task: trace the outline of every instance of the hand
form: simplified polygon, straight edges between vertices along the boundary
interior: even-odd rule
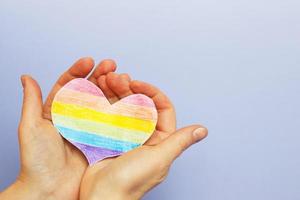
[[[176,126],[175,111],[173,106],[169,99],[160,90],[149,84],[138,81],[131,81],[128,75],[124,76],[113,73],[108,73],[106,77],[98,80],[99,85],[105,94],[116,100],[120,99],[135,93],[142,93],[152,98],[158,111],[158,120],[155,132],[145,144],[118,157],[109,158],[95,164],[95,165],[88,167],[82,181],[80,191],[80,199],[88,200],[93,199],[111,199],[116,200],[120,199],[124,200],[128,199],[132,200],[140,198],[149,190],[164,180],[173,161],[188,147],[206,137],[207,133],[207,129],[198,125],[190,126],[176,131]]]
[[[61,87],[74,78],[85,77],[90,73],[94,66],[94,61],[90,58],[82,58],[76,62],[73,66],[60,77],[51,91],[44,105],[43,106],[41,91],[39,86],[35,80],[28,76],[22,76],[22,82],[24,89],[23,107],[21,121],[19,127],[19,134],[20,154],[21,168],[20,173],[15,183],[2,193],[0,194],[0,198],[7,199],[28,199],[32,200],[37,199],[78,199],[81,179],[87,166],[87,161],[81,152],[71,144],[62,138],[53,125],[51,121],[51,104],[56,93]],[[112,72],[116,70],[116,64],[110,60],[105,60],[99,64],[88,79],[96,84],[99,77],[105,77],[107,73]]]

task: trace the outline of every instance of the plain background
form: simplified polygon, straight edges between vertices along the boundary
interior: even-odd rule
[[[202,123],[209,128],[210,133],[207,139],[189,149],[174,164],[166,181],[145,196],[145,200],[164,199],[180,200],[184,199],[223,200],[241,199],[245,200],[262,199],[280,200],[285,199],[293,200],[300,199],[300,87],[300,0],[211,0],[207,1],[191,0],[172,0],[82,1],[67,0],[63,1],[54,0],[48,1],[0,0],[0,59],[1,79],[0,90],[1,94],[0,107],[1,118],[0,161],[0,189],[4,188],[14,181],[19,169],[17,131],[22,99],[22,90],[19,78],[22,73],[30,74],[38,80],[46,96],[57,77],[77,59],[83,56],[93,56],[97,62],[105,58],[114,58],[119,66],[119,72],[127,72],[135,79],[139,79],[155,84],[168,94],[177,108],[178,120],[178,127],[195,123]]]

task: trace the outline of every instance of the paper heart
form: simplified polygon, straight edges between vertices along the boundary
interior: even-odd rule
[[[150,98],[142,94],[134,94],[126,97],[111,105],[99,88],[91,82],[82,78],[77,78],[69,82],[62,88],[57,93],[53,101],[51,111],[53,124],[58,130],[61,135],[84,153],[90,165],[105,158],[120,155],[141,145],[151,136],[155,129],[157,118],[157,111],[153,102]]]

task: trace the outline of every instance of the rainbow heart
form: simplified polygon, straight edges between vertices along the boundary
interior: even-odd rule
[[[77,78],[69,82],[62,88],[57,93],[53,101],[51,110],[53,123],[61,135],[84,153],[90,165],[108,157],[118,156],[143,144],[154,132],[157,121],[157,111],[153,102],[150,98],[142,94],[134,94],[126,97],[111,105],[99,88],[91,82],[82,78]]]

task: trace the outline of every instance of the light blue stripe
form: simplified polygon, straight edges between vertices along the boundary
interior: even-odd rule
[[[79,131],[67,128],[60,126],[56,126],[61,134],[62,134],[62,136],[66,138],[76,142],[81,143],[88,145],[105,148],[107,149],[120,151],[125,152],[126,152],[141,145],[139,145],[139,144],[117,140],[106,137],[104,137],[86,132],[82,131]]]

